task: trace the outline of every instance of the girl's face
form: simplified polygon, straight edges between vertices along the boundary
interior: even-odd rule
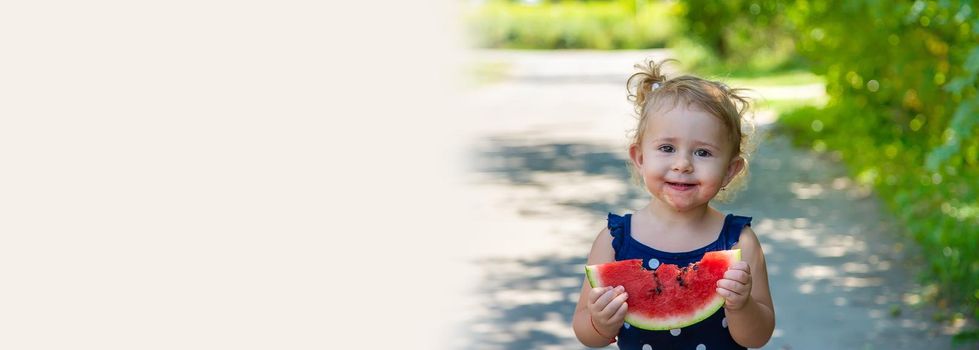
[[[717,117],[680,101],[674,108],[667,110],[668,106],[653,109],[647,117],[646,129],[641,143],[632,145],[630,149],[630,156],[648,190],[653,196],[677,211],[684,211],[706,205],[744,167],[744,158],[734,155],[734,146],[730,140],[726,128]]]

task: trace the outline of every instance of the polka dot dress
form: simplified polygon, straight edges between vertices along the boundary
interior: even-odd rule
[[[734,341],[730,334],[723,307],[705,320],[683,328],[659,331],[648,331],[626,324],[621,328],[616,345],[622,350],[714,350],[747,349]],[[662,264],[671,264],[683,266],[700,260],[706,252],[730,249],[738,240],[743,227],[750,225],[751,218],[730,214],[726,216],[722,230],[717,240],[706,246],[690,252],[674,253],[659,251],[636,240],[631,235],[631,214],[620,216],[610,213],[608,217],[608,225],[610,233],[613,237],[612,244],[615,254],[615,260],[643,259],[647,268],[656,269]]]

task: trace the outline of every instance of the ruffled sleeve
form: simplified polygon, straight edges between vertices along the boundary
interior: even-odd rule
[[[749,217],[734,215],[733,214],[725,231],[725,243],[726,249],[730,249],[739,242],[741,232],[745,226],[750,226],[751,224],[752,217]]]
[[[625,239],[626,221],[627,217],[620,216],[610,213],[609,212],[607,220],[609,232],[612,236],[612,240],[611,244],[617,256]]]

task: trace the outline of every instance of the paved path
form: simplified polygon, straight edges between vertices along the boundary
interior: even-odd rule
[[[478,53],[473,59],[508,67],[506,79],[472,88],[469,102],[478,126],[473,148],[470,181],[477,195],[474,209],[478,214],[468,253],[474,287],[466,301],[467,316],[459,326],[464,335],[452,342],[459,349],[582,349],[571,332],[570,321],[582,278],[584,258],[596,233],[604,226],[605,212],[625,212],[643,205],[644,194],[628,181],[625,153],[626,134],[633,121],[623,85],[632,65],[646,57],[667,57],[665,51],[579,52],[516,52],[492,51]],[[930,321],[931,310],[915,301],[914,293],[920,290],[909,271],[914,246],[895,237],[893,220],[885,215],[870,192],[851,183],[838,161],[791,147],[785,138],[766,134],[769,128],[763,122],[759,129],[760,147],[751,161],[750,185],[736,200],[719,208],[755,217],[753,227],[759,235],[768,260],[773,295],[777,311],[777,329],[766,349],[950,349],[948,331]],[[765,87],[757,89],[769,99],[778,99],[777,93],[765,95]]]

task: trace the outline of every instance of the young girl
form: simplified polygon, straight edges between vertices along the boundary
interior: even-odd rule
[[[747,166],[745,149],[747,138],[742,131],[742,120],[749,108],[748,99],[723,84],[690,76],[683,76],[667,79],[661,72],[662,63],[649,62],[627,81],[631,101],[635,101],[639,122],[629,152],[633,172],[651,195],[647,205],[631,214],[608,214],[608,225],[596,238],[587,259],[589,265],[629,259],[642,259],[648,268],[654,269],[661,264],[686,265],[700,260],[707,251],[741,249],[742,259],[728,270],[717,284],[716,292],[725,299],[724,307],[705,320],[684,328],[662,331],[646,331],[624,323],[629,297],[621,287],[591,288],[586,279],[583,284],[573,319],[573,329],[581,343],[590,347],[602,347],[615,342],[622,349],[675,349],[708,350],[758,348],[767,343],[774,331],[774,310],[769,288],[764,255],[757,237],[750,227],[751,218],[722,213],[710,206],[710,202],[723,190],[726,195],[733,180],[743,176]]]

